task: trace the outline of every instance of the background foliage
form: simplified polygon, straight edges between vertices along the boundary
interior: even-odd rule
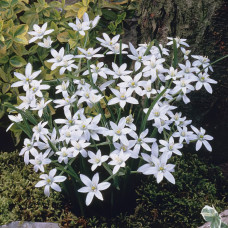
[[[207,204],[214,205],[219,212],[228,207],[228,185],[219,168],[208,163],[200,160],[197,154],[186,153],[182,158],[174,157],[176,164],[175,173],[176,185],[172,185],[167,182],[157,185],[152,177],[144,177],[141,183],[136,189],[137,195],[137,199],[134,212],[122,213],[115,217],[92,217],[88,218],[78,217],[70,212],[71,206],[59,193],[53,192],[50,198],[44,197],[42,189],[34,188],[39,174],[34,173],[31,166],[25,166],[17,151],[12,153],[0,153],[0,161],[2,165],[0,167],[0,225],[13,221],[19,220],[36,221],[49,221],[57,222],[63,226],[68,227],[86,227],[148,227],[196,227],[204,223],[199,211]]]

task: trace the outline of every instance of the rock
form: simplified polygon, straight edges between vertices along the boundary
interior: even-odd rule
[[[226,224],[228,224],[228,210],[223,211],[221,214],[220,212],[220,216],[222,217],[222,222]],[[204,226],[198,227],[201,228],[210,228],[210,223],[208,222],[203,225]]]
[[[42,222],[24,222],[22,223],[18,221],[14,222],[12,222],[6,225],[0,226],[0,228],[60,228],[58,224],[56,223],[52,223],[46,222],[48,223]]]

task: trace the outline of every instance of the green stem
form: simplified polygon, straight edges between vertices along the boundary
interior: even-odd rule
[[[145,129],[146,123],[149,116],[153,108],[157,102],[163,95],[166,91],[167,89],[166,87],[155,99],[152,103],[146,114],[146,115],[143,120],[140,130],[140,133]]]
[[[121,67],[122,63],[122,40],[120,40],[120,47],[119,54],[120,52],[119,57],[119,64]]]

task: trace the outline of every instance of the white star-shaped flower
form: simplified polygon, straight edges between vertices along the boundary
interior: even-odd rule
[[[86,197],[86,204],[87,206],[91,204],[92,201],[94,196],[95,196],[99,199],[103,201],[103,197],[100,191],[105,190],[110,187],[111,184],[109,182],[105,182],[99,183],[99,175],[100,174],[96,173],[91,180],[86,176],[82,174],[80,174],[80,178],[82,182],[87,186],[85,187],[83,187],[78,190],[78,192],[84,193],[88,193]]]

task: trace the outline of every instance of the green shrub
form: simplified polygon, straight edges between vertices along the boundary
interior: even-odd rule
[[[58,222],[63,224],[69,222],[73,217],[70,212],[68,213],[66,205],[63,205],[63,201],[64,199],[61,195],[61,193],[53,192],[50,198],[44,197],[43,190],[34,187],[38,179],[40,174],[34,172],[31,166],[25,166],[25,165],[21,157],[18,156],[18,152],[6,153],[8,152],[2,152],[0,155],[0,219],[0,225],[6,224],[12,221],[41,221]],[[78,219],[74,215],[74,220]]]
[[[214,165],[201,161],[196,154],[187,153],[181,157],[175,157],[175,164],[177,164],[175,168],[175,174],[176,184],[172,185],[165,181],[158,185],[153,178],[149,178],[137,189],[138,198],[137,202],[138,206],[138,217],[150,222],[150,224],[165,224],[165,227],[196,227],[204,222],[200,214],[202,208],[207,204],[216,206],[219,210],[223,210],[228,205],[225,200],[228,196],[228,186],[224,177],[220,169]]]
[[[155,179],[152,177],[145,177],[142,181],[141,185],[137,188],[137,205],[134,214],[121,214],[114,218],[97,218],[95,217],[88,219],[88,227],[119,227],[140,228],[161,227],[166,228],[197,227],[205,222],[204,221],[200,213],[202,208],[207,204],[215,206],[220,212],[228,206],[227,200],[228,196],[228,184],[219,168],[205,161],[201,161],[196,154],[187,153],[181,157],[174,157],[176,165],[175,170],[175,174],[176,184],[174,185],[164,180],[161,184],[157,184]]]
[[[18,156],[18,152],[11,153],[0,153],[0,225],[9,223],[16,220],[57,222],[64,227],[138,227],[170,227],[196,227],[204,223],[200,213],[205,204],[214,205],[220,212],[227,207],[228,189],[228,185],[219,168],[210,164],[201,161],[196,154],[186,154],[181,157],[174,157],[176,165],[175,172],[176,186],[165,181],[158,185],[152,177],[146,177],[142,180],[142,184],[137,188],[137,205],[133,214],[124,214],[111,218],[100,217],[82,218],[76,216],[70,211],[71,207],[59,193],[53,191],[50,198],[44,197],[43,190],[34,187],[38,179],[39,174],[35,173],[31,166],[25,166],[22,158]]]

